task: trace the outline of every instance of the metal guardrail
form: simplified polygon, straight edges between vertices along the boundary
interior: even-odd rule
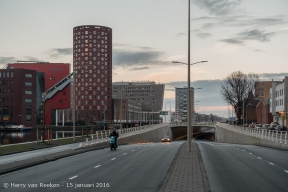
[[[150,125],[141,126],[137,127],[127,128],[122,129],[122,132],[118,132],[119,134],[119,138],[123,138],[126,137],[131,136],[149,131],[165,126],[165,124],[152,124]],[[104,131],[96,131],[95,134],[90,134],[91,137],[90,144],[88,138],[86,138],[86,142],[85,145],[82,145],[82,142],[80,143],[78,148],[80,148],[86,146],[90,146],[99,143],[106,142],[104,141],[109,141],[109,135],[111,134],[111,130],[108,130]]]
[[[210,125],[214,126],[218,123],[212,122],[198,122],[193,124],[194,125]],[[174,122],[169,125],[186,125],[187,127],[187,122]]]
[[[281,131],[281,132],[274,130],[269,130],[261,128],[252,128],[242,127],[231,125],[219,125],[220,127],[243,134],[249,136],[251,136],[262,139],[263,140],[270,141],[275,143],[286,144],[287,146],[288,133],[285,131]]]

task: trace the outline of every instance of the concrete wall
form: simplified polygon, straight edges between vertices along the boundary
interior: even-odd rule
[[[171,131],[168,125],[162,125],[164,126],[159,128],[143,133],[118,139],[118,144],[128,144],[139,143],[156,142],[161,142],[161,140],[165,135],[169,135],[171,138]]]
[[[288,145],[286,144],[273,141],[269,140],[261,139],[253,136],[249,136],[244,134],[235,132],[231,130],[225,128],[218,124],[217,126],[216,124],[215,141],[220,142],[226,143],[241,144],[253,145],[257,145],[275,148],[284,150],[288,150]]]

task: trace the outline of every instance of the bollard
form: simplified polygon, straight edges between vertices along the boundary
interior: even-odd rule
[[[276,131],[276,135],[275,140],[277,144],[278,142],[278,131]]]
[[[93,138],[93,134],[91,134],[91,145],[95,144],[94,143],[93,140],[94,142]]]
[[[272,136],[272,141],[274,141],[273,136],[274,132],[272,130],[272,134],[271,138]]]
[[[86,146],[88,146],[88,138],[86,138]]]
[[[36,130],[36,140],[38,143],[38,127]]]
[[[82,148],[82,142],[80,142],[79,147],[80,148]]]
[[[268,140],[270,140],[271,136],[271,131],[269,129],[268,134]]]
[[[285,134],[285,144],[287,144],[287,131]]]

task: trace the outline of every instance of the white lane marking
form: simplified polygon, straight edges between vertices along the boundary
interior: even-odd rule
[[[253,153],[248,153],[251,154]]]
[[[126,153],[122,154],[124,155],[128,154]]]
[[[102,165],[98,165],[93,168],[97,168],[101,166]]]
[[[259,157],[257,158],[261,159],[263,158]]]
[[[132,151],[134,151],[133,149]]]
[[[288,172],[287,170],[286,170],[285,171],[287,174]]]
[[[269,164],[274,165],[273,163],[269,162]]]
[[[70,179],[71,180],[79,176],[77,175],[75,176],[74,176],[68,179]]]
[[[246,150],[241,150],[244,151]]]
[[[113,158],[110,160],[115,160],[117,158]]]

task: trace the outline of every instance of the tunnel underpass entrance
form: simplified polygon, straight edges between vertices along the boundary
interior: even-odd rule
[[[193,128],[193,138],[197,139],[214,141],[215,139],[215,127],[203,125],[194,125]],[[187,140],[187,126],[181,126],[177,125],[179,126],[170,126],[171,132],[172,134],[171,139],[174,140]]]

